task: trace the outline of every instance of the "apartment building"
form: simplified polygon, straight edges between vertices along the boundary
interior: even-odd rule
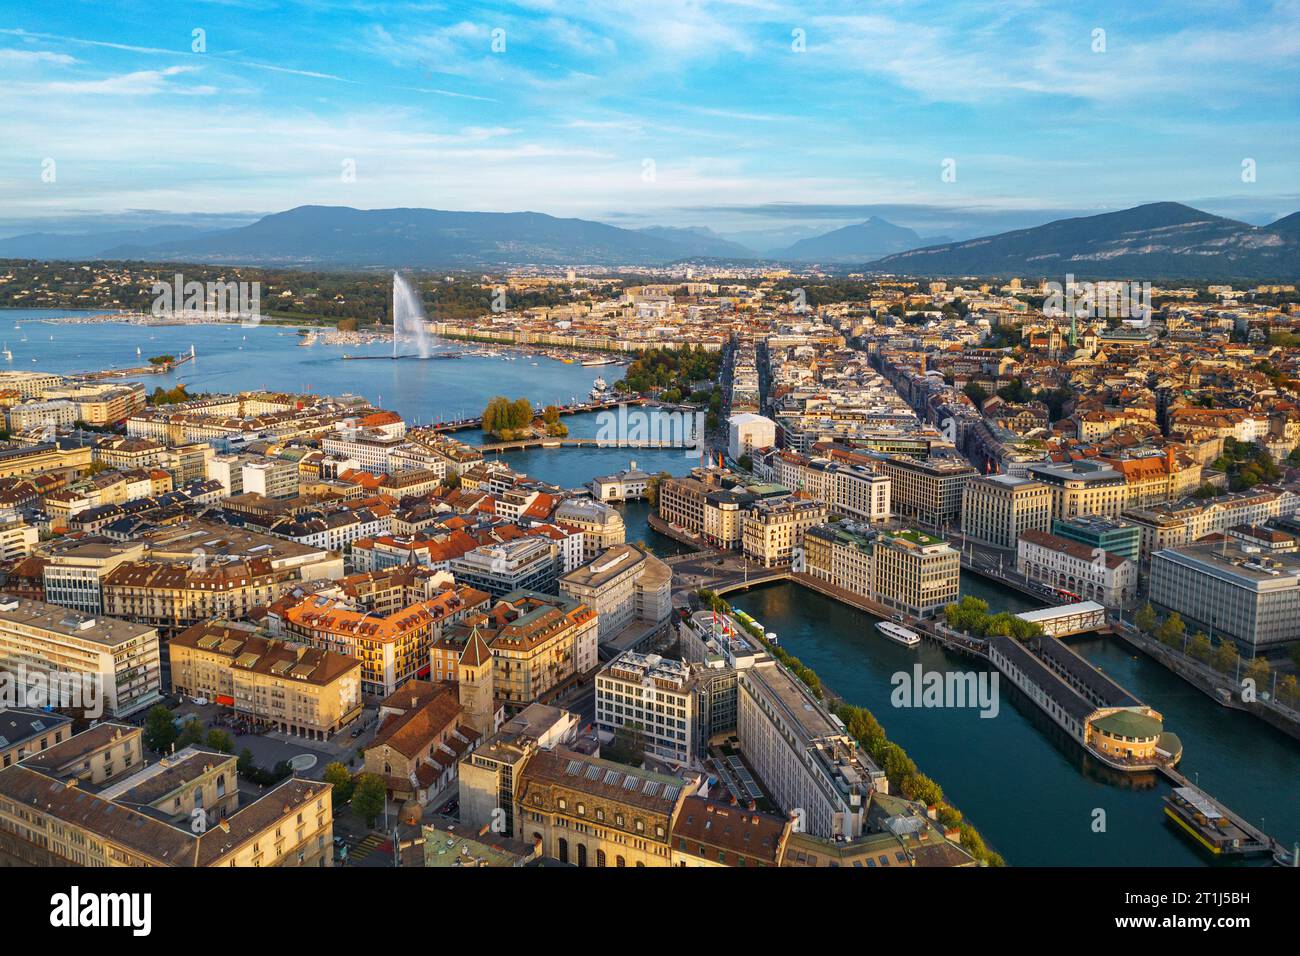
[[[142,560],[145,549],[142,542],[108,543],[101,540],[75,544],[50,551],[43,569],[44,600],[91,615],[103,613],[102,585],[105,578],[123,562]]]
[[[159,702],[161,690],[159,642],[156,628],[110,618],[90,616],[55,605],[0,595],[0,670],[40,676],[43,681],[77,690],[84,697],[78,708],[91,717],[126,717]]]
[[[15,866],[144,867],[211,867],[332,866],[333,826],[330,784],[292,778],[247,801],[238,792],[236,757],[190,747],[150,764],[144,760],[140,727],[105,722],[0,771],[0,864]]]
[[[29,525],[14,511],[0,512],[0,562],[11,562],[30,555],[39,542],[39,529]]]
[[[810,528],[826,520],[826,507],[822,502],[806,498],[787,497],[758,500],[741,516],[742,550],[745,556],[766,568],[788,566],[794,563],[803,543],[804,533]]]
[[[874,599],[887,606],[918,617],[931,617],[945,606],[958,600],[960,583],[960,554],[943,540],[915,530],[882,531],[875,537],[872,558],[872,592]]]
[[[14,433],[47,429],[56,430],[69,427],[77,421],[77,407],[71,401],[57,400],[34,400],[11,406],[7,413],[8,430]]]
[[[506,595],[484,612],[471,614],[443,636],[448,651],[463,647],[479,634],[491,650],[494,663],[493,684],[497,699],[511,709],[518,710],[531,703],[550,701],[559,691],[596,669],[599,624],[596,612],[585,604],[563,596],[520,590]]]
[[[494,597],[500,597],[518,590],[554,591],[559,570],[555,550],[548,539],[537,537],[525,537],[478,547],[450,561],[449,566],[457,581],[487,592]]]
[[[1017,571],[1027,578],[1066,592],[1079,600],[1094,601],[1110,608],[1128,608],[1136,602],[1138,578],[1136,562],[1119,556],[1051,533],[1030,529],[1022,533],[1018,542],[1016,565]]]
[[[1027,530],[1048,531],[1052,523],[1053,495],[1049,486],[1027,478],[1008,475],[973,477],[964,486],[961,520],[962,533],[968,538],[1003,549],[1015,549],[1021,533]]]
[[[261,459],[243,462],[241,470],[242,476],[242,494],[258,494],[268,498],[288,498],[298,495],[300,478],[297,462],[280,459]]]
[[[204,697],[259,726],[314,740],[327,740],[361,714],[361,662],[358,658],[274,639],[251,626],[215,620],[188,628],[168,642],[172,692]]]
[[[71,736],[72,718],[42,709],[0,708],[0,769],[6,768],[33,754],[39,753]]]

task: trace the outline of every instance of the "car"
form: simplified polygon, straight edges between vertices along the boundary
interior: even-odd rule
[[[362,727],[358,726],[351,731],[351,737],[355,739],[360,736],[363,731]]]

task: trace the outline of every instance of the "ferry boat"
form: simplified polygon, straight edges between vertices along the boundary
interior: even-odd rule
[[[894,641],[909,647],[913,647],[921,643],[921,637],[913,631],[893,622],[881,621],[876,623],[876,628],[881,634]]]
[[[607,365],[616,364],[616,360],[611,358],[591,358],[584,360],[581,363],[583,367],[593,367]]]

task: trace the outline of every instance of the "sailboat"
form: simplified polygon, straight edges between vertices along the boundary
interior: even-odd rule
[[[13,354],[11,350],[10,351],[7,345],[7,342],[5,342],[4,347],[2,354],[5,361],[11,362],[13,359]]]
[[[142,355],[142,351],[140,347],[138,346],[136,351],[137,357],[141,357]]]

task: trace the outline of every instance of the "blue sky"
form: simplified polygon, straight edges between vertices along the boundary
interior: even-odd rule
[[[0,226],[45,222],[52,229],[106,213],[125,223],[142,210],[236,218],[307,203],[545,212],[627,224],[709,224],[732,234],[793,224],[844,224],[885,203],[925,234],[964,233],[989,210],[1042,221],[1049,210],[1089,211],[1170,198],[1260,223],[1300,208],[1300,1],[1099,3],[1085,13],[1066,3],[843,2],[838,3],[535,0],[526,3],[114,2],[9,3],[0,28]],[[1242,182],[1242,160],[1255,160],[1255,182]],[[956,181],[941,178],[945,159],[955,160]],[[193,52],[195,29],[204,31],[205,52]],[[42,181],[43,162],[53,159],[54,182]]]

